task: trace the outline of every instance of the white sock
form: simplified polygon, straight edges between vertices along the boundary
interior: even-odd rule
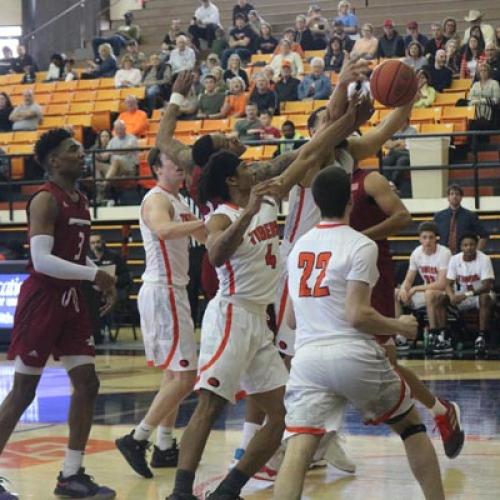
[[[73,475],[77,474],[82,465],[83,461],[83,451],[77,450],[72,450],[67,447],[65,455],[63,466],[62,477],[67,478]]]
[[[438,398],[436,398],[434,406],[430,409],[429,410],[431,414],[435,417],[437,416],[446,414],[447,410],[447,409],[441,402]]]
[[[239,448],[246,449],[250,441],[261,428],[262,425],[249,422],[244,422],[243,430],[243,434],[241,442]]]
[[[141,441],[148,440],[154,429],[154,427],[147,424],[143,420],[134,430],[133,438],[136,440]]]
[[[173,446],[173,442],[172,427],[158,426],[156,436],[156,446],[162,451],[170,448]]]

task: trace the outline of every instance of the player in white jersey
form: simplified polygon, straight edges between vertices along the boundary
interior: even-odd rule
[[[305,473],[322,435],[330,429],[331,420],[349,401],[362,413],[365,421],[372,423],[386,422],[402,437],[411,467],[427,498],[436,500],[444,499],[444,495],[437,457],[423,425],[410,397],[408,386],[393,368],[383,349],[374,337],[382,332],[387,335],[401,334],[413,339],[417,331],[417,321],[411,316],[403,316],[397,320],[383,317],[370,306],[371,289],[378,279],[377,260],[377,246],[373,241],[349,227],[349,214],[352,207],[350,177],[339,167],[327,167],[318,174],[312,186],[314,198],[321,211],[321,222],[297,242],[288,259],[290,297],[296,320],[296,353],[293,359],[285,400],[286,410],[286,425],[289,436],[284,460],[275,485],[274,497],[281,500],[295,500],[301,498]]]
[[[437,243],[438,229],[435,223],[427,221],[420,224],[418,229],[420,245],[411,253],[408,270],[400,288],[396,289],[396,318],[402,314],[402,304],[414,310],[426,307],[430,327],[429,338],[429,350],[437,354],[451,352],[452,348],[446,330],[447,310],[446,312],[447,298],[445,291],[446,285],[446,274],[451,256],[450,250],[446,247]],[[409,345],[405,338],[397,337],[396,344],[399,350],[408,349]],[[417,273],[421,277],[423,284],[414,286]]]
[[[446,291],[451,304],[461,310],[479,309],[479,332],[475,341],[475,350],[479,355],[485,352],[489,331],[489,327],[495,303],[494,285],[495,275],[490,257],[477,249],[478,241],[478,236],[474,234],[464,234],[459,241],[461,252],[451,258],[446,276],[447,280]]]
[[[203,243],[206,238],[206,230],[203,221],[196,219],[185,202],[180,198],[179,191],[185,179],[185,172],[157,149],[153,147],[148,158],[153,176],[157,179],[157,185],[148,192],[141,203],[140,216],[140,228],[146,256],[146,264],[138,299],[141,327],[148,365],[161,368],[164,372],[160,388],[143,420],[132,432],[116,440],[116,445],[131,467],[139,474],[149,479],[153,475],[146,461],[146,451],[149,446],[149,437],[157,427],[157,437],[151,461],[151,467],[176,467],[178,458],[178,450],[172,434],[179,404],[192,391],[195,381],[197,365],[197,348],[187,291],[189,258],[189,237],[194,237]]]

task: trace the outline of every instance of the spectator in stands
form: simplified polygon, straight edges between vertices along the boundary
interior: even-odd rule
[[[487,63],[480,63],[478,70],[479,80],[474,83],[469,93],[469,99],[471,104],[475,106],[475,118],[471,126],[472,129],[479,130],[492,130],[497,129],[500,121],[500,85],[498,81],[494,80],[491,76],[491,66]]]
[[[296,131],[295,124],[290,120],[286,120],[282,125],[282,138],[288,140],[293,140],[298,141],[303,139],[303,137],[300,133]],[[298,149],[302,144],[301,142],[296,142],[292,143],[285,143],[279,145],[274,156],[278,156],[281,154],[294,150]]]
[[[384,34],[379,40],[377,56],[383,58],[387,58],[404,57],[404,42],[402,38],[395,29],[393,21],[389,19],[384,20],[383,28]]]
[[[437,50],[435,57],[435,62],[425,67],[425,69],[429,72],[430,78],[430,83],[436,91],[441,92],[445,89],[450,87],[452,82],[452,71],[446,67],[446,52],[443,50]]]
[[[176,47],[171,53],[169,61],[174,75],[184,70],[192,70],[195,66],[196,62],[196,58],[194,50],[188,46],[188,40],[187,36],[179,35],[176,41]]]
[[[24,45],[18,45],[16,50],[17,50],[18,57],[12,60],[11,68],[11,72],[18,73],[25,73],[27,67],[30,68],[30,71],[35,72],[38,70],[38,67],[32,56],[27,53]]]
[[[342,43],[342,50],[350,53],[353,48],[355,43],[345,32],[344,26],[341,20],[335,20],[332,26],[330,42],[333,37],[339,38]],[[325,44],[326,49],[327,44]]]
[[[3,46],[2,49],[3,58],[0,61],[0,75],[8,74],[11,70],[12,69],[13,53],[9,46]]]
[[[276,85],[276,91],[278,98],[279,102],[296,101],[298,100],[298,87],[300,83],[300,80],[292,76],[291,65],[289,61],[283,61],[281,71],[281,76]]]
[[[112,137],[111,133],[108,129],[103,129],[97,134],[95,143],[90,149],[88,154],[86,156],[86,161],[87,175],[91,176],[94,175],[94,167],[93,163],[95,157],[95,175],[96,179],[104,180],[111,164],[111,153],[107,152],[92,153],[92,151],[106,149]],[[96,201],[98,205],[102,205],[105,201],[105,183],[99,181],[96,185]]]
[[[486,45],[485,52],[485,62],[490,66],[491,76],[492,79],[500,83],[500,53],[496,48],[494,43],[491,42]],[[478,74],[475,79],[478,80]]]
[[[219,118],[221,115],[221,110],[225,100],[225,95],[221,93],[217,92],[215,79],[212,74],[207,74],[202,80],[205,90],[198,98],[198,106],[197,117],[198,119],[215,118]]]
[[[200,48],[200,38],[207,42],[208,47],[210,49],[215,38],[215,31],[217,27],[221,27],[219,8],[209,0],[201,0],[201,5],[196,10],[193,18],[189,27],[189,32],[193,38],[193,42],[198,49]]]
[[[200,68],[200,69],[202,76],[207,75],[205,74],[210,74],[213,68],[221,66],[220,65],[220,60],[217,54],[213,53],[212,53],[207,56],[207,57],[206,61],[202,62]]]
[[[452,17],[447,17],[443,20],[442,27],[443,35],[449,40],[455,40],[458,48],[461,44],[461,38],[457,31],[457,24],[456,20]]]
[[[430,76],[428,72],[425,68],[421,68],[417,73],[417,77],[419,82],[419,88],[420,98],[414,103],[413,108],[423,108],[432,107],[436,98],[436,91],[430,84]]]
[[[466,47],[464,51],[461,59],[460,72],[460,78],[462,79],[469,78],[474,80],[478,66],[479,62],[485,59],[484,53],[481,51],[478,38],[474,36],[470,36]]]
[[[348,35],[356,35],[358,32],[358,19],[356,15],[352,13],[352,6],[350,1],[346,0],[340,0],[338,4],[338,16],[334,19],[339,20],[343,23],[345,31]]]
[[[24,71],[24,73],[22,81],[23,84],[28,84],[35,83],[36,79],[36,72],[34,67],[32,66],[25,66]]]
[[[446,43],[449,40],[443,35],[443,31],[441,25],[437,24],[432,24],[431,29],[433,36],[428,42],[425,46],[424,52],[429,61],[432,62],[435,57],[436,51],[442,49],[444,50]]]
[[[12,124],[12,131],[33,131],[37,129],[43,115],[41,107],[34,101],[33,90],[26,90],[23,94],[24,102],[13,109],[9,117]]]
[[[361,38],[357,39],[352,49],[351,54],[360,56],[365,59],[370,60],[375,58],[377,53],[378,45],[378,40],[373,34],[373,25],[367,23],[362,26],[361,31]]]
[[[266,22],[260,15],[257,10],[251,10],[248,15],[248,25],[251,29],[253,32],[254,37],[253,39],[255,43],[255,37],[259,36],[260,32],[261,25]]]
[[[228,60],[227,69],[224,73],[223,78],[227,85],[227,81],[238,75],[244,81],[245,85],[245,90],[249,88],[249,83],[248,76],[245,70],[241,68],[241,60],[238,54],[235,53],[230,56]]]
[[[325,69],[328,71],[332,71],[339,74],[344,63],[345,53],[342,49],[342,40],[335,36],[330,39],[329,45],[324,58],[325,62]]]
[[[500,27],[497,27],[495,31],[495,38],[494,42],[496,46],[497,50],[500,50]]]
[[[116,88],[123,88],[136,87],[140,85],[142,77],[141,72],[138,68],[134,68],[132,59],[128,55],[124,55],[121,61],[121,68],[115,74],[114,79],[114,83]]]
[[[307,26],[307,21],[305,15],[298,15],[295,20],[294,42],[299,43],[303,50],[306,51],[315,50],[315,42],[311,30]]]
[[[108,180],[115,177],[133,176],[137,174],[138,158],[138,151],[118,151],[113,153],[113,150],[128,149],[138,148],[138,141],[136,135],[127,133],[126,124],[120,118],[114,122],[114,137],[108,142],[107,149],[112,152],[110,165],[105,177]],[[109,185],[106,182],[105,186]]]
[[[127,43],[133,40],[139,43],[141,33],[139,25],[133,23],[133,12],[128,12],[124,14],[125,24],[119,27],[116,33],[109,37],[95,37],[92,41],[92,46],[96,62],[98,62],[100,58],[99,49],[100,45],[105,44],[110,44],[115,55],[115,56],[119,56],[122,49],[126,47]]]
[[[272,119],[273,115],[269,110],[264,110],[259,113],[259,120],[262,125],[262,127],[259,132],[260,140],[272,140],[281,138],[281,131],[272,125]]]
[[[404,45],[407,50],[411,42],[416,42],[420,44],[423,48],[427,45],[428,41],[427,37],[421,33],[419,31],[418,23],[415,21],[408,22],[406,27],[407,29],[407,34],[404,39]]]
[[[482,354],[486,351],[487,343],[491,341],[489,329],[493,314],[496,298],[494,292],[494,286],[495,276],[491,258],[479,250],[478,239],[476,233],[466,233],[460,239],[460,245],[461,253],[453,256],[448,265],[446,291],[451,305],[462,311],[474,309],[479,310],[479,331],[475,340],[475,354]]]
[[[238,14],[242,14],[245,18],[245,19],[248,23],[248,15],[250,11],[254,10],[254,7],[249,3],[245,0],[238,0],[236,4],[233,8],[233,12],[232,21],[234,26],[236,23],[236,17]]]
[[[216,83],[217,92],[224,93],[228,90],[228,87],[225,82],[223,78],[224,70],[219,66],[212,68],[211,74],[215,77]],[[244,87],[243,89],[243,93],[245,91]]]
[[[98,50],[100,63],[96,63],[92,61],[89,61],[90,67],[89,71],[82,73],[82,79],[90,79],[110,77],[114,77],[117,70],[117,64],[110,44],[104,43],[100,45]]]
[[[254,141],[259,140],[260,136],[260,130],[262,129],[262,125],[258,118],[258,109],[256,104],[250,102],[246,105],[245,112],[245,118],[237,121],[235,125],[235,131],[242,142],[249,141]]]
[[[304,71],[302,59],[297,52],[292,51],[290,41],[287,39],[282,39],[279,45],[280,49],[279,53],[272,58],[270,65],[274,71],[274,80],[276,81],[279,79],[282,65],[284,61],[288,61],[291,66],[292,76],[297,77],[303,75]]]
[[[144,52],[140,51],[138,42],[135,40],[130,40],[126,46],[126,54],[132,59],[133,67],[140,69],[141,71],[144,70],[147,62],[147,59]]]
[[[154,109],[161,107],[163,100],[169,98],[172,80],[172,69],[169,63],[162,63],[159,54],[152,54],[149,61],[149,65],[142,77],[142,83],[145,87],[146,97],[146,104],[150,117]]]
[[[272,54],[275,50],[278,45],[278,41],[272,34],[272,29],[270,24],[266,23],[262,23],[259,36],[256,39],[255,43],[256,53],[261,54]]]
[[[322,58],[316,57],[311,60],[311,74],[304,77],[298,88],[298,94],[299,100],[324,100],[328,99],[332,91],[332,85],[329,77],[325,75],[325,64]]]
[[[446,327],[447,313],[446,309],[447,297],[445,292],[446,288],[446,277],[451,256],[450,250],[444,246],[437,243],[439,233],[435,223],[426,221],[420,224],[418,229],[420,245],[410,255],[409,266],[404,281],[396,291],[396,319],[403,314],[401,304],[415,311],[425,308],[427,313],[429,323],[432,348],[440,346],[437,350],[444,353],[444,344],[447,336]],[[410,348],[406,338],[398,336],[395,339],[398,350]],[[423,283],[419,285],[414,285],[418,273]]]
[[[126,125],[126,133],[139,137],[145,136],[148,130],[149,126],[148,118],[146,113],[138,108],[138,103],[136,97],[132,95],[128,95],[124,101],[126,110],[119,114],[118,120]]]
[[[69,81],[73,81],[78,79],[78,75],[75,69],[75,60],[72,58],[70,58],[65,61],[64,74],[64,81],[69,82]]]
[[[13,110],[13,107],[9,97],[5,92],[0,92],[0,132],[8,132],[12,130],[12,121],[10,120],[10,116]]]
[[[478,40],[479,42],[479,46],[478,46],[481,53],[484,52],[485,46],[486,46],[486,42],[483,35],[481,30],[480,27],[476,26],[472,28],[471,29],[470,36],[475,36]],[[466,43],[463,47],[464,51],[467,45]]]
[[[239,55],[242,60],[246,61],[250,60],[251,55],[253,52],[254,32],[247,24],[244,16],[240,14],[236,17],[235,26],[229,33],[229,48],[223,52],[222,61],[222,67],[226,68],[229,57],[235,53]]]
[[[280,42],[285,39],[289,41],[291,45],[291,50],[299,55],[303,60],[305,56],[304,51],[299,43],[294,41],[295,31],[293,28],[286,28],[283,33]],[[278,44],[274,51],[275,55],[281,53],[281,46]]]
[[[162,56],[167,59],[172,50],[176,49],[176,38],[181,35],[188,36],[181,28],[181,20],[178,18],[173,18],[171,21],[171,25],[163,40],[162,47]]]
[[[268,78],[269,82],[269,88],[272,90],[276,90],[276,84],[273,79],[274,77],[274,70],[271,65],[268,65],[264,66],[263,71],[264,75]],[[255,85],[254,83],[254,87],[255,89]],[[253,92],[253,87],[252,90]]]
[[[423,47],[418,41],[414,41],[409,44],[407,50],[406,48],[407,56],[403,60],[404,63],[412,67],[416,72],[424,66],[428,64],[428,60],[424,57],[423,52]]]
[[[452,254],[456,254],[460,247],[459,243],[463,235],[467,233],[474,233],[480,236],[478,247],[479,251],[484,249],[490,235],[475,213],[461,206],[461,202],[463,197],[463,190],[458,184],[451,184],[448,189],[448,198],[449,206],[447,209],[437,212],[434,217],[434,221],[438,227],[441,243],[447,246],[451,250]]]
[[[279,102],[276,93],[270,89],[270,80],[263,74],[259,74],[255,79],[256,86],[249,98],[249,103],[252,103],[256,105],[259,113],[266,110],[274,115],[279,113]]]
[[[445,48],[446,54],[446,66],[452,71],[453,77],[458,77],[460,73],[461,57],[458,49],[459,47],[457,41],[454,39],[449,39],[446,44]]]
[[[51,56],[51,61],[49,65],[45,80],[48,81],[59,81],[64,79],[65,65],[65,61],[62,55],[56,53]]]
[[[470,23],[470,27],[466,30],[464,35],[463,42],[464,46],[468,42],[471,32],[474,27],[479,26],[484,37],[485,43],[495,41],[495,32],[492,26],[487,24],[482,23],[482,13],[478,10],[470,10],[468,16],[463,17],[465,21]]]
[[[222,117],[241,117],[245,115],[246,100],[245,89],[243,80],[239,77],[236,77],[229,81],[229,93],[226,97],[221,112]]]
[[[386,142],[384,146],[387,150],[387,154],[383,157],[382,162],[384,169],[384,175],[387,179],[395,184],[402,197],[411,197],[411,192],[409,175],[409,171],[403,168],[397,169],[385,170],[385,167],[406,167],[410,165],[409,147],[406,139],[392,138]],[[411,126],[408,119],[406,122],[395,135],[417,135],[417,130]]]
[[[215,39],[212,43],[211,51],[217,55],[219,59],[221,59],[224,51],[229,47],[228,41],[224,31],[222,28],[218,27],[215,31]]]
[[[324,40],[325,44],[323,47],[324,49],[326,46],[328,27],[329,26],[328,19],[324,17],[320,5],[311,5],[308,10],[307,16],[306,18],[307,22],[307,26],[311,31],[313,35],[313,38],[317,39],[318,43],[322,40]],[[320,50],[322,47],[316,47],[315,49]]]

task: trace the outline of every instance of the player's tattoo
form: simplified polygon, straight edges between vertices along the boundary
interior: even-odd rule
[[[287,169],[297,157],[299,151],[298,149],[290,152],[283,153],[273,160],[268,161],[258,162],[251,164],[252,169],[254,169],[256,176],[256,181],[261,182],[279,175]]]

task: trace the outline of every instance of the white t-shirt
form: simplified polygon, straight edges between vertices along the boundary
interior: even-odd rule
[[[373,340],[374,336],[357,331],[347,320],[345,312],[345,305],[348,281],[361,281],[373,288],[379,277],[377,266],[378,250],[376,243],[359,232],[346,225],[322,222],[297,241],[288,258],[288,289],[294,308],[296,320],[296,350],[309,343],[328,342],[343,338]]]
[[[145,202],[150,196],[158,194],[166,196],[172,205],[173,211],[172,222],[185,222],[191,220],[193,215],[188,206],[183,200],[159,186],[155,186],[144,196],[141,206],[139,223],[146,256],[146,265],[142,278],[144,282],[165,283],[170,286],[186,286],[189,281],[188,271],[189,267],[189,237],[166,240],[161,240],[146,224],[143,218],[142,213]]]
[[[478,290],[481,286],[481,281],[491,279],[495,279],[494,271],[490,257],[478,250],[476,253],[476,259],[472,261],[464,261],[462,252],[451,257],[448,268],[447,275],[447,279],[451,280],[455,280],[455,284],[456,290],[461,292]]]
[[[429,255],[424,252],[422,245],[416,248],[412,253],[410,257],[409,266],[409,271],[417,271],[426,285],[437,281],[438,272],[442,270],[447,270],[451,255],[451,251],[447,248],[437,243],[436,250],[433,254]]]
[[[225,298],[236,300],[240,299],[261,305],[266,305],[274,302],[281,266],[281,261],[279,253],[279,233],[277,220],[278,214],[278,207],[274,200],[268,199],[269,203],[262,203],[260,210],[252,219],[238,248],[224,265],[216,268],[219,281],[219,295]],[[213,215],[222,214],[226,216],[234,223],[245,209],[226,203],[218,206]]]
[[[195,10],[195,15],[196,19],[206,25],[209,24],[214,24],[219,26],[221,25],[220,20],[220,16],[219,9],[214,4],[210,2],[206,8],[203,4]]]

